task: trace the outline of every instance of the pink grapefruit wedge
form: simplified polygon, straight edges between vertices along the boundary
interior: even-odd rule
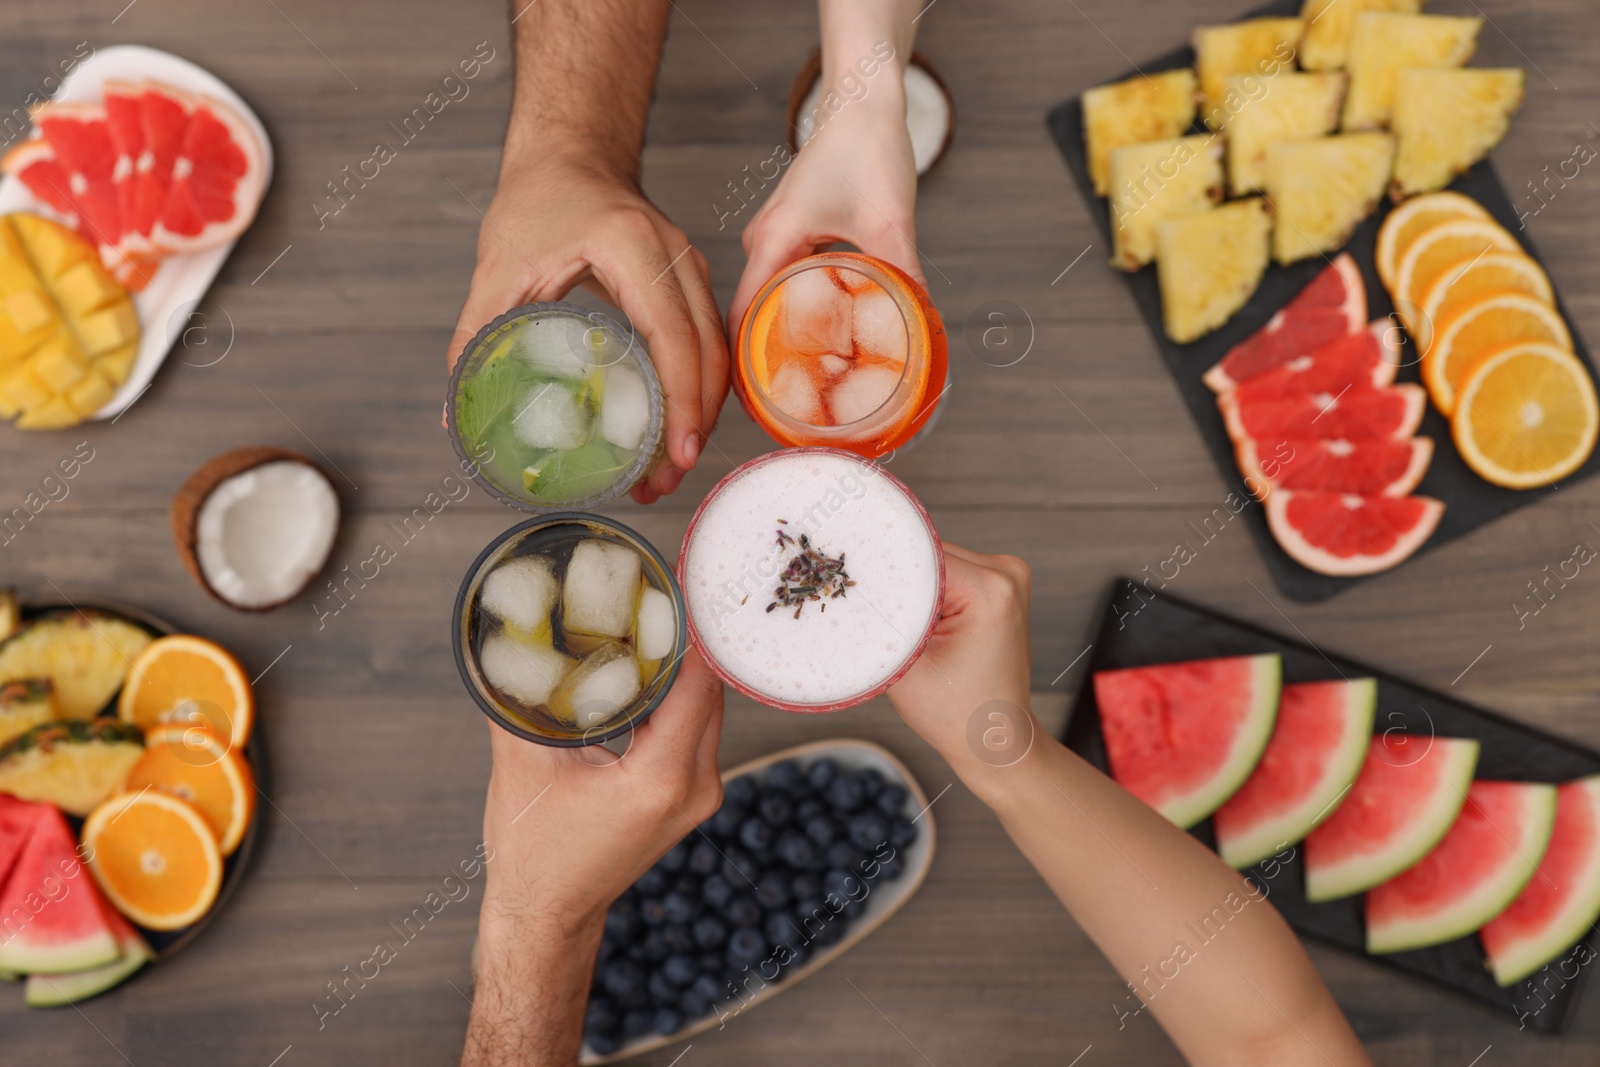
[[[97,245],[115,248],[121,237],[123,228],[114,179],[117,154],[102,105],[85,103],[48,103],[34,112],[33,120],[41,138],[49,143],[69,182],[65,192],[80,220],[80,232]]]
[[[263,148],[252,129],[232,107],[209,97],[196,97],[191,101],[179,151],[172,164],[170,182],[151,236],[155,245],[169,252],[187,252],[212,247],[236,238],[252,222],[266,183]]]
[[[1367,575],[1390,569],[1414,554],[1433,534],[1446,506],[1440,501],[1422,496],[1374,497],[1313,490],[1278,490],[1270,493],[1265,503],[1267,521],[1273,537],[1292,559],[1316,573],[1344,577]]]
[[[1307,354],[1340,337],[1360,331],[1367,315],[1364,283],[1356,263],[1348,253],[1341,254],[1271,318],[1260,330],[1235,346],[1204,375],[1205,384],[1218,394],[1267,372],[1297,356]]]
[[[1379,388],[1353,384],[1337,388],[1279,396],[1253,397],[1236,390],[1217,397],[1227,431],[1235,443],[1247,437],[1259,440],[1294,438],[1390,439],[1401,440],[1414,436],[1426,408],[1426,394],[1420,385],[1406,383]]]
[[[1260,401],[1302,394],[1336,393],[1348,386],[1385,387],[1393,382],[1398,369],[1398,356],[1392,323],[1382,320],[1359,332],[1343,336],[1307,354],[1295,356],[1272,370],[1235,386],[1237,397]]]
[[[1276,489],[1305,489],[1366,496],[1403,497],[1416,488],[1428,469],[1433,453],[1433,442],[1429,438],[1415,437],[1404,440],[1291,439],[1262,443],[1246,437],[1236,445],[1236,458],[1253,491],[1263,498]]]

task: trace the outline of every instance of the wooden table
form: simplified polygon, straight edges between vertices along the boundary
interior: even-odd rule
[[[234,648],[258,681],[269,787],[255,869],[214,926],[177,960],[78,1010],[28,1011],[17,990],[0,990],[0,1064],[453,1063],[464,1032],[478,893],[445,909],[321,1030],[314,1005],[475,848],[488,762],[484,721],[463,691],[446,645],[448,606],[468,561],[518,516],[477,490],[402,543],[394,530],[456,466],[438,422],[445,347],[472,270],[479,213],[492,199],[512,73],[503,3],[135,0],[8,3],[0,43],[0,103],[18,105],[78,44],[151,43],[205,63],[253,103],[274,137],[279,169],[263,209],[149,393],[115,425],[49,434],[0,433],[0,503],[7,511],[81,440],[95,448],[92,464],[0,554],[0,578],[34,601],[101,596],[140,605]],[[1057,728],[1109,580],[1161,560],[1226,493],[1043,127],[1048,107],[1174,45],[1194,22],[1233,18],[1246,4],[943,0],[923,16],[918,44],[947,76],[960,110],[953,152],[923,183],[918,238],[932,292],[950,327],[954,392],[932,440],[894,462],[952,542],[1024,556],[1034,568],[1033,667],[1040,711]],[[1151,1018],[1115,1021],[1124,987],[974,798],[957,784],[937,802],[941,852],[921,894],[858,950],[772,1003],[694,1041],[683,1064],[1143,1064],[1179,1062]],[[1321,605],[1299,606],[1277,594],[1244,530],[1230,527],[1185,568],[1172,591],[1399,672],[1585,743],[1600,746],[1595,667],[1600,624],[1600,578],[1579,579],[1520,631],[1511,605],[1579,540],[1600,546],[1600,483],[1588,482]],[[644,156],[647,191],[709,257],[719,297],[729,298],[743,262],[736,218],[719,231],[717,209],[727,185],[783,141],[785,92],[817,36],[810,4],[681,0],[673,17]],[[399,556],[321,627],[308,598],[259,618],[211,603],[182,570],[167,524],[171,493],[210,454],[245,443],[279,443],[323,458],[341,473],[346,520],[332,568],[363,561],[384,540]],[[1600,35],[1600,14],[1588,0],[1478,0],[1488,18],[1477,62],[1529,68],[1527,102],[1495,160],[1516,201],[1583,142],[1600,144],[1600,73],[1584,45]],[[1499,1016],[1316,946],[1311,954],[1380,1064],[1593,1063],[1600,1054],[1600,995],[1591,994],[1565,1039],[1533,1039]],[[907,761],[931,796],[953,776],[879,701],[860,711],[813,720],[730,699],[721,757],[726,765],[805,740],[848,734],[880,741]],[[1582,330],[1600,339],[1600,180],[1585,171],[1527,223]],[[328,190],[484,40],[495,52],[466,99],[449,105],[337,215],[317,224]],[[719,475],[770,444],[731,404],[701,466],[667,503],[611,510],[672,554],[694,504]],[[1011,300],[1031,322],[1033,346],[1014,367],[984,353],[968,318],[987,300]],[[1438,11],[1472,14],[1479,3],[1439,0]],[[675,1063],[681,1044],[644,1061]]]

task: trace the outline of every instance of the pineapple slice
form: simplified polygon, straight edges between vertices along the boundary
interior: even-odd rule
[[[1348,54],[1350,82],[1342,117],[1342,129],[1351,130],[1380,128],[1390,123],[1398,71],[1410,68],[1446,68],[1463,66],[1473,54],[1483,18],[1442,16],[1381,12],[1370,12],[1357,15]]]
[[[105,799],[119,791],[144,751],[140,728],[103,718],[86,721],[49,722],[36,727],[0,746],[0,791],[28,801],[51,803],[69,815],[84,816]]]
[[[1109,188],[1109,158],[1113,149],[1131,144],[1175,138],[1185,133],[1193,121],[1196,107],[1196,79],[1191,68],[1181,68],[1088,89],[1082,95],[1083,123],[1089,171],[1096,195],[1106,196]]]
[[[1209,129],[1223,129],[1231,115],[1225,105],[1225,84],[1230,77],[1249,74],[1263,79],[1292,66],[1303,23],[1299,18],[1258,18],[1225,25],[1195,27],[1191,39],[1196,56],[1196,67],[1201,95],[1201,115]]]
[[[1311,73],[1281,72],[1265,82],[1255,82],[1256,95],[1235,112],[1227,127],[1229,187],[1234,197],[1264,190],[1267,146],[1273,141],[1320,136],[1335,130],[1345,87],[1345,75],[1337,72]],[[1253,85],[1248,77],[1229,79],[1228,94],[1246,93]]]
[[[1422,9],[1422,0],[1306,0],[1301,12],[1306,27],[1299,48],[1300,66],[1306,70],[1337,70],[1345,66],[1355,19],[1358,14],[1368,11],[1381,11],[1416,14]]]
[[[42,723],[53,721],[58,717],[51,683],[47,680],[27,679],[0,685],[0,745]]]
[[[1259,284],[1269,259],[1268,239],[1272,226],[1264,201],[1259,197],[1233,201],[1208,211],[1161,223],[1157,231],[1160,247],[1157,268],[1162,299],[1165,333],[1174,343],[1187,343],[1222,326],[1250,298]]]
[[[1399,73],[1392,126],[1398,142],[1391,193],[1396,200],[1418,193],[1440,189],[1487,154],[1503,137],[1523,97],[1525,72],[1517,68],[1477,69],[1409,69]]]
[[[1372,212],[1389,182],[1394,158],[1394,138],[1387,133],[1363,132],[1273,143],[1267,149],[1267,192],[1275,213],[1274,256],[1281,265],[1341,248],[1358,224]]]
[[[0,640],[7,638],[20,629],[21,623],[20,605],[15,590],[11,589],[0,590]]]
[[[1223,197],[1222,144],[1208,135],[1193,135],[1185,137],[1122,147],[1111,152],[1110,165],[1111,193],[1110,202],[1113,224],[1113,266],[1130,272],[1153,260],[1157,254],[1156,227],[1161,221],[1207,210]]]
[[[59,711],[62,718],[87,719],[99,713],[121,687],[133,658],[153,639],[148,632],[134,623],[105,611],[88,609],[47,614],[32,621],[0,645],[0,683],[29,679],[50,679]]]

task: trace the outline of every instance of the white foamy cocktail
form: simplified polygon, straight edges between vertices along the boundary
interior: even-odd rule
[[[942,553],[930,520],[909,490],[878,466],[850,453],[806,447],[760,456],[729,474],[705,500],[686,534],[679,570],[692,632],[703,655],[729,684],[762,702],[792,710],[837,710],[877,695],[902,674],[918,656],[938,616],[943,590]]]

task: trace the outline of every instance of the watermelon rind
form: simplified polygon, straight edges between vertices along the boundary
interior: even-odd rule
[[[24,990],[24,1002],[31,1007],[54,1007],[70,1005],[103,993],[123,982],[153,958],[153,954],[143,938],[129,929],[120,938],[121,957],[112,963],[94,969],[64,974],[33,974],[28,976]]]
[[[1470,935],[1506,909],[1534,876],[1552,832],[1556,805],[1556,786],[1540,783],[1520,783],[1530,803],[1524,828],[1529,846],[1518,848],[1499,872],[1479,886],[1475,892],[1424,918],[1374,924],[1369,922],[1367,930],[1367,952],[1374,954],[1386,954],[1442,944]]]
[[[1210,782],[1186,795],[1172,799],[1161,806],[1161,813],[1180,828],[1187,829],[1209,816],[1235,793],[1252,772],[1263,754],[1275,724],[1282,683],[1282,659],[1277,653],[1248,656],[1253,690],[1245,720],[1238,733],[1231,753]]]
[[[1242,835],[1224,841],[1219,837],[1219,851],[1225,862],[1237,869],[1247,868],[1282,850],[1287,845],[1300,841],[1336,809],[1358,774],[1369,746],[1376,709],[1377,685],[1373,678],[1359,678],[1343,682],[1346,732],[1335,748],[1322,785],[1300,803]]]
[[[45,808],[6,885],[0,888],[0,970],[22,973],[66,973],[102,967],[118,959],[123,954],[100,909],[103,905],[93,878],[77,856],[76,839],[59,810]],[[70,933],[62,931],[62,923],[75,923],[78,928]]]
[[[1464,805],[1478,760],[1479,742],[1472,739],[1434,737],[1430,744],[1444,746],[1447,763],[1440,786],[1415,813],[1412,833],[1382,853],[1351,858],[1335,865],[1306,868],[1306,899],[1315,903],[1343,898],[1370,889],[1414,865],[1443,839]]]
[[[1590,862],[1561,911],[1539,935],[1519,942],[1497,953],[1488,953],[1490,968],[1498,985],[1508,987],[1516,984],[1562,955],[1591,931],[1600,917],[1600,847],[1591,852]],[[1568,784],[1561,789],[1575,788],[1585,794],[1595,822],[1600,823],[1600,774]]]

